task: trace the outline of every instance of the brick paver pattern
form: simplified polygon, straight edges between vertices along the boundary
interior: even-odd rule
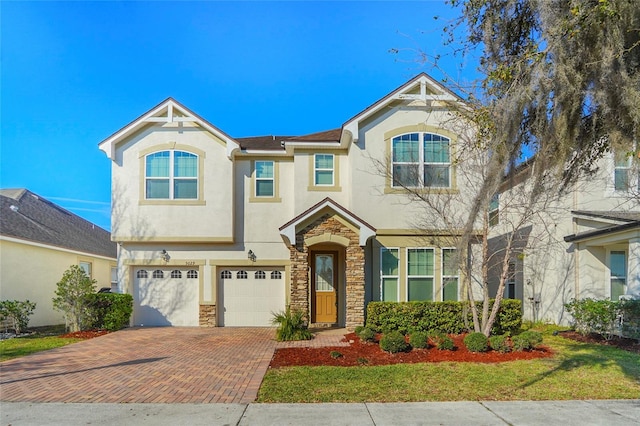
[[[0,400],[10,402],[98,402],[107,403],[249,403],[254,401],[275,349],[283,347],[320,347],[349,345],[343,339],[344,329],[318,332],[312,341],[279,342],[274,341],[275,330],[270,328],[214,328],[162,327],[128,329],[71,345],[0,363]]]
[[[10,402],[67,402],[170,403],[250,403],[256,399],[261,382],[277,345],[274,328],[213,328],[163,327],[127,329],[67,346],[0,363],[0,400]]]

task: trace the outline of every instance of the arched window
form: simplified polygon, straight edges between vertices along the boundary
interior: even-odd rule
[[[145,199],[198,199],[198,156],[189,152],[169,150],[171,151],[160,151],[147,155],[145,159]]]
[[[154,270],[153,273],[153,278],[163,278],[164,276],[164,275],[162,270]]]
[[[248,277],[248,275],[246,271],[238,271],[236,275],[236,278],[239,279],[247,279]]]
[[[177,270],[173,270],[172,272],[171,270],[171,278],[182,278],[182,275],[181,271]]]
[[[148,274],[146,270],[138,270],[137,273],[137,278],[148,278]]]
[[[263,271],[256,271],[254,275],[255,279],[266,279],[266,273]]]
[[[232,278],[232,274],[231,271],[227,270],[223,270],[221,273],[221,278],[224,279],[230,279]]]
[[[272,271],[270,275],[270,278],[273,279],[281,279],[282,277],[282,275],[280,271]]]
[[[187,278],[190,279],[197,279],[198,277],[198,271],[196,270],[189,270],[187,273]]]
[[[392,139],[392,159],[393,187],[417,188],[424,187],[447,188],[451,187],[451,180],[450,139],[444,136],[430,133],[410,133],[397,136]]]

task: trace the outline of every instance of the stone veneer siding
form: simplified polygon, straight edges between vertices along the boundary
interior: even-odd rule
[[[216,305],[199,305],[199,327],[216,327]]]
[[[331,215],[327,214],[322,216],[296,234],[296,246],[290,248],[291,272],[291,286],[290,303],[292,309],[299,309],[310,315],[310,296],[309,249],[303,241],[307,238],[328,234],[349,238],[349,246],[345,248],[346,264],[345,274],[346,278],[346,311],[345,326],[350,329],[354,329],[357,325],[363,325],[365,317],[365,288],[364,273],[365,261],[364,248],[359,245],[359,235]]]

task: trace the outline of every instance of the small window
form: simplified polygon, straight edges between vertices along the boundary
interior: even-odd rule
[[[111,291],[113,292],[117,292],[118,288],[117,269],[117,267],[111,267],[111,275],[110,279]]]
[[[148,278],[148,272],[145,270],[141,270],[137,271],[137,278]]]
[[[282,275],[280,271],[272,271],[270,275],[270,278],[273,279],[281,279],[282,277]]]
[[[79,262],[79,267],[84,271],[86,275],[90,278],[93,276],[91,276],[92,270],[92,266],[91,262]]]
[[[190,279],[197,279],[198,277],[198,271],[196,270],[189,270],[187,273],[187,278]]]
[[[488,216],[489,226],[494,226],[499,224],[499,193],[496,193],[492,198],[489,205],[488,212]]]
[[[177,270],[173,270],[172,272],[171,270],[171,278],[182,278],[182,275],[181,271]]]
[[[627,257],[625,251],[611,251],[610,256],[610,285],[611,301],[618,301],[620,297],[626,294],[627,286]]]
[[[162,270],[154,270],[153,273],[153,278],[164,278],[164,275]]]
[[[232,274],[231,271],[227,270],[223,270],[221,273],[221,278],[224,279],[230,279],[232,278]]]
[[[334,186],[334,154],[315,154],[314,163],[314,185],[319,186]]]
[[[509,262],[508,267],[507,276],[505,286],[506,293],[504,298],[511,299],[515,299],[516,297],[515,291],[516,285],[516,264],[513,262]]]
[[[236,278],[239,279],[247,279],[248,277],[248,275],[246,271],[238,271],[236,275]]]
[[[616,152],[614,155],[615,166],[614,177],[614,187],[616,191],[626,191],[630,188],[631,184],[632,172],[632,161],[633,157],[623,152]]]
[[[266,279],[266,273],[263,271],[256,271],[254,275],[255,279]]]
[[[274,187],[275,178],[274,171],[274,161],[255,161],[255,197],[275,197]]]

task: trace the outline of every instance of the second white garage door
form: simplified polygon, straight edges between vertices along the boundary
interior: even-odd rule
[[[285,307],[285,295],[284,272],[283,268],[267,268],[263,269],[257,268],[252,269],[222,268],[219,273],[219,304],[222,308],[218,315],[218,322],[220,326],[272,326],[273,312],[283,311]]]

